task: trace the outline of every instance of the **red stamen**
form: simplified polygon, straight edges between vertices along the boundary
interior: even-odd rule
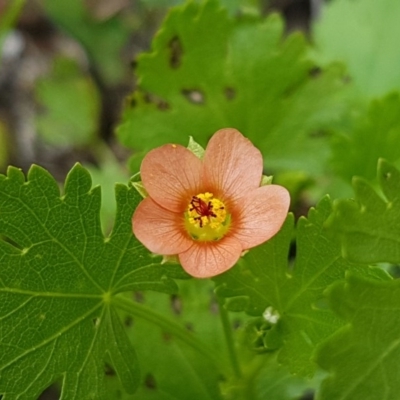
[[[198,197],[197,196],[193,196],[191,202],[191,206],[190,211],[191,211],[195,210],[199,217],[195,217],[194,220],[198,220],[202,229],[203,226],[203,222],[201,218],[205,216],[209,218],[212,217],[217,217],[215,213],[213,211],[213,206],[211,202],[207,203]]]

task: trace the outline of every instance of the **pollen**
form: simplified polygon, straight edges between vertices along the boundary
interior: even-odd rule
[[[225,204],[219,199],[214,197],[213,193],[205,192],[193,196],[187,208],[185,215],[185,227],[193,239],[206,241],[219,240],[228,232],[230,224],[230,216],[227,211]]]

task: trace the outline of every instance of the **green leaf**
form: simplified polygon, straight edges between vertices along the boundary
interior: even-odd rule
[[[21,170],[10,167],[7,176],[0,175],[0,391],[6,399],[36,399],[44,389],[57,379],[62,381],[62,400],[77,399],[106,399],[104,380],[104,359],[110,359],[126,391],[132,393],[140,382],[136,356],[113,306],[113,300],[116,294],[123,291],[145,289],[158,290],[171,293],[177,289],[172,277],[183,276],[179,265],[160,266],[160,259],[151,256],[132,235],[131,218],[133,211],[141,199],[134,189],[121,184],[116,186],[117,211],[113,231],[105,238],[100,227],[100,187],[91,188],[90,174],[77,164],[70,172],[66,180],[64,194],[60,195],[57,183],[46,171],[36,166],[31,167],[26,180]]]
[[[318,352],[317,362],[331,373],[322,383],[318,399],[323,400],[359,400],[398,399],[400,388],[399,372],[400,368],[400,345],[398,329],[400,322],[400,281],[383,282],[369,281],[350,275],[345,283],[338,283],[329,289],[329,297],[333,308],[339,316],[346,321],[346,325],[325,343],[321,347]]]
[[[189,138],[189,142],[187,148],[197,156],[198,158],[203,159],[205,151],[203,147],[201,146],[190,136]]]
[[[279,400],[295,400],[308,398],[305,393],[313,392],[313,389],[318,386],[320,379],[319,375],[311,381],[301,377],[291,375],[283,366],[278,364],[274,358],[267,361],[259,373],[259,376],[254,386],[254,391],[256,394],[253,399],[266,400],[264,399]]]
[[[259,8],[259,0],[218,0],[228,10],[230,14],[238,13],[245,9],[248,10],[255,10],[252,12],[257,12]],[[140,0],[147,8],[151,9],[156,7],[159,8],[164,8],[171,7],[179,5],[184,4],[186,0]],[[194,2],[200,3],[204,0],[191,0]]]
[[[126,399],[136,398],[145,400],[150,399],[164,400],[177,399],[185,400],[189,398],[207,400],[222,399],[219,386],[222,374],[228,370],[226,348],[219,318],[217,306],[212,298],[212,283],[208,280],[192,280],[178,284],[180,288],[178,295],[172,295],[167,298],[165,294],[148,292],[136,294],[143,305],[155,310],[178,324],[185,330],[187,335],[191,335],[196,337],[209,348],[214,357],[210,359],[201,355],[181,340],[167,331],[142,318],[124,316],[128,326],[127,332],[136,349],[142,373],[140,387],[133,397],[128,395],[121,398]],[[114,375],[109,375],[107,381],[110,399],[119,398],[116,394],[121,392],[121,386]],[[142,345],[149,342],[152,345]]]
[[[92,178],[93,184],[101,186],[102,190],[101,213],[100,212],[102,231],[106,233],[111,231],[115,216],[116,206],[116,201],[114,192],[115,182],[126,182],[130,179],[126,170],[116,158],[111,149],[106,146],[100,148],[96,155],[100,165],[94,166],[88,162],[85,166]]]
[[[329,198],[324,198],[315,209],[311,209],[307,218],[300,218],[296,232],[296,260],[294,266],[288,263],[288,252],[293,233],[293,217],[289,216],[281,231],[272,239],[264,244],[250,251],[240,260],[235,268],[215,278],[217,293],[227,299],[226,307],[233,311],[244,310],[249,314],[269,320],[270,328],[266,330],[264,341],[265,351],[274,350],[282,343],[277,361],[289,366],[290,372],[302,375],[312,375],[317,365],[311,359],[317,345],[342,326],[342,322],[327,307],[323,292],[328,285],[338,280],[344,279],[345,272],[350,268],[361,273],[370,274],[379,279],[389,279],[383,272],[371,270],[364,266],[360,267],[345,260],[341,256],[340,242],[328,237],[324,231],[323,227],[332,210],[332,206]],[[275,314],[280,316],[276,324],[270,316]]]
[[[95,137],[100,109],[100,104],[99,95],[94,84],[91,79],[80,71],[75,61],[71,59],[59,57],[54,62],[53,68],[50,75],[38,82],[35,88],[35,94],[39,103],[43,108],[42,113],[37,116],[37,126],[39,132],[47,142],[53,145],[76,146],[88,145]]]
[[[317,57],[328,62],[340,60],[345,62],[348,67],[351,77],[359,91],[370,96],[381,96],[391,91],[400,89],[400,70],[394,66],[400,64],[400,51],[397,38],[400,34],[400,27],[398,23],[400,16],[400,3],[389,0],[358,0],[354,1],[344,0],[335,0],[326,5],[321,17],[314,26],[314,38],[318,52]]]
[[[341,200],[336,203],[334,215],[330,222],[332,229],[338,232],[342,240],[343,252],[346,258],[357,262],[370,263],[384,262],[399,263],[400,259],[400,171],[382,159],[378,165],[378,179],[384,198],[374,190],[370,184],[359,178],[355,178],[353,182],[355,194],[355,200]]]
[[[379,158],[384,158],[390,162],[399,162],[400,158],[400,97],[398,93],[393,93],[380,100],[375,100],[371,102],[368,112],[359,115],[348,128],[347,132],[343,132],[334,138],[332,149],[333,151],[333,164],[334,168],[339,175],[350,183],[353,176],[357,175],[371,181],[376,177],[376,165]]]
[[[284,28],[281,18],[275,14],[265,19],[246,16],[235,20],[215,1],[209,0],[200,5],[190,2],[171,11],[153,42],[152,51],[141,55],[137,63],[138,89],[131,97],[118,130],[118,135],[123,144],[139,151],[131,163],[132,170],[137,170],[140,159],[146,151],[170,141],[186,145],[188,135],[193,136],[203,147],[214,132],[221,128],[230,127],[238,129],[263,152],[269,169],[303,170],[314,176],[321,173],[328,154],[328,139],[326,134],[350,108],[340,67],[333,66],[323,72],[315,73],[317,66],[306,58],[308,47],[302,34],[293,34],[285,40],[283,36]]]
[[[291,376],[286,369],[278,365],[274,357],[254,357],[254,353],[248,351],[243,335],[241,327],[246,319],[244,315],[235,315],[231,322],[236,345],[235,347],[242,364],[243,374],[241,378],[233,375],[228,361],[227,348],[224,338],[217,304],[212,292],[212,283],[208,280],[191,280],[179,282],[179,294],[168,297],[164,294],[152,292],[137,293],[136,298],[144,305],[176,322],[189,334],[196,337],[207,346],[214,357],[201,356],[176,336],[150,322],[146,319],[125,315],[124,319],[129,337],[137,350],[138,358],[142,372],[142,379],[139,389],[134,395],[122,394],[121,385],[112,371],[107,376],[109,399],[117,398],[124,400],[139,398],[145,400],[150,399],[165,400],[173,398],[185,400],[189,398],[214,399],[228,398],[289,400],[296,399],[308,389],[316,386],[316,382],[311,382],[303,378]],[[143,343],[151,343],[151,346],[143,346]]]

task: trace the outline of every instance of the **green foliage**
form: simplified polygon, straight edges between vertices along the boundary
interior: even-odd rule
[[[143,400],[152,399],[162,400],[171,398],[184,400],[189,398],[206,400],[215,399],[221,399],[219,388],[220,373],[229,369],[222,330],[219,321],[218,308],[212,298],[212,285],[210,281],[189,281],[180,283],[179,295],[174,295],[167,297],[163,294],[147,292],[137,294],[137,298],[146,306],[175,321],[187,331],[199,337],[204,346],[209,348],[209,355],[200,355],[186,344],[168,332],[144,319],[138,318],[133,319],[126,315],[127,326],[127,332],[137,351],[142,374],[141,384],[138,390],[133,396],[125,395],[124,399],[138,398]],[[107,378],[109,389],[109,398],[118,398],[116,393],[122,392],[121,385],[114,375]],[[152,345],[143,346],[144,342]]]
[[[349,70],[351,76],[360,92],[369,96],[381,96],[390,91],[400,89],[400,70],[395,67],[400,61],[400,52],[397,39],[400,34],[400,27],[398,23],[400,16],[400,3],[389,0],[382,0],[378,1],[372,0],[336,0],[330,2],[323,11],[322,16],[314,28],[314,38],[318,52],[316,57],[325,61],[339,60],[345,62]]]
[[[0,399],[5,400],[34,400],[53,382],[61,386],[61,400],[120,399],[297,400],[314,389],[318,400],[353,400],[398,399],[400,284],[374,263],[394,271],[400,260],[400,144],[400,81],[398,45],[400,6],[388,0],[331,0],[311,36],[316,52],[300,33],[286,35],[283,20],[276,14],[260,17],[258,0],[215,1],[142,0],[137,8],[128,5],[120,15],[112,11],[104,19],[95,14],[94,3],[78,0],[40,0],[51,21],[68,32],[86,50],[99,90],[71,59],[56,58],[50,77],[39,80],[33,91],[41,112],[36,125],[47,143],[87,147],[93,144],[103,89],[123,82],[124,71],[120,56],[144,7],[161,9],[174,4],[148,52],[138,57],[136,91],[129,97],[118,133],[121,142],[136,152],[129,165],[136,172],[144,152],[171,141],[185,145],[191,135],[190,147],[200,158],[209,137],[219,128],[236,127],[262,151],[267,172],[292,192],[292,210],[300,217],[295,227],[292,213],[273,239],[245,253],[234,268],[211,280],[190,280],[173,258],[150,254],[132,235],[131,217],[142,198],[136,191],[140,178],[137,174],[128,186],[114,182],[128,180],[118,161],[96,143],[97,166],[86,170],[78,164],[69,173],[62,191],[50,173],[34,165],[26,176],[18,169],[10,166],[6,176],[0,175]],[[314,209],[310,197],[338,184],[337,194],[352,180],[356,198],[331,201],[325,196]],[[0,42],[15,23],[24,0],[11,2],[0,22]],[[2,113],[0,143],[4,142],[12,125]],[[0,145],[0,167],[13,150]]]
[[[399,381],[400,355],[398,328],[400,321],[400,281],[382,282],[372,282],[350,275],[346,282],[336,284],[330,289],[329,294],[332,307],[337,314],[346,321],[346,325],[319,349],[317,362],[332,374],[322,384],[318,400],[357,400],[398,399],[400,387]]]
[[[204,280],[179,281],[179,295],[166,296],[155,292],[137,293],[136,298],[144,305],[175,321],[186,330],[197,336],[208,351],[200,355],[179,338],[168,333],[165,329],[158,327],[142,318],[130,318],[128,314],[124,318],[129,336],[136,349],[142,375],[141,385],[134,395],[125,394],[116,376],[112,373],[107,376],[109,399],[117,398],[125,400],[139,398],[144,400],[151,399],[163,400],[172,398],[185,400],[189,398],[200,399],[217,399],[228,398],[290,400],[296,399],[308,389],[315,387],[316,382],[310,382],[299,377],[293,378],[284,367],[278,365],[274,357],[254,357],[254,353],[248,351],[243,329],[237,327],[234,333],[243,370],[240,378],[232,375],[218,310],[218,305],[214,296],[212,282]],[[242,326],[246,319],[244,315],[237,315],[231,322],[232,327]],[[147,342],[152,346],[143,346]]]
[[[93,185],[98,185],[102,188],[101,209],[100,216],[102,229],[106,234],[111,231],[115,216],[116,208],[116,200],[114,192],[115,183],[118,182],[122,183],[128,181],[129,177],[125,167],[120,164],[108,147],[104,146],[98,153],[100,153],[100,162],[98,167],[89,164],[84,166],[89,172],[92,178]]]
[[[216,1],[207,1],[201,5],[191,2],[171,10],[160,31],[154,40],[151,52],[139,56],[136,70],[139,88],[131,97],[118,130],[120,140],[127,146],[140,151],[132,161],[131,168],[137,170],[141,156],[150,149],[163,144],[166,140],[186,144],[188,135],[193,135],[203,147],[213,132],[224,127],[234,127],[244,133],[263,152],[268,169],[303,170],[314,176],[322,173],[328,154],[328,139],[326,134],[342,117],[349,107],[349,103],[341,69],[334,65],[322,72],[316,72],[317,66],[305,58],[308,48],[303,36],[299,32],[283,39],[283,23],[279,15],[272,15],[265,19],[245,15],[238,19],[229,18],[226,10],[220,7]]]
[[[121,18],[113,17],[102,20],[98,20],[90,13],[85,1],[79,0],[71,0],[67,2],[63,0],[39,0],[44,5],[45,10],[56,23],[74,37],[83,45],[94,62],[99,69],[102,77],[106,82],[113,83],[117,82],[123,74],[123,69],[120,60],[122,48],[127,40],[129,32],[129,25]]]
[[[393,93],[380,100],[376,100],[372,101],[367,112],[359,114],[353,121],[352,125],[347,127],[347,132],[340,135],[335,136],[332,147],[333,157],[333,165],[338,175],[350,183],[353,176],[357,176],[362,177],[371,181],[376,177],[376,165],[380,157],[384,158],[391,162],[398,162],[400,159],[400,97],[398,93]]]
[[[254,395],[253,397],[249,396],[245,398],[253,398],[259,400],[271,399],[276,400],[296,400],[306,398],[306,393],[312,393],[319,383],[317,378],[311,381],[298,376],[291,375],[282,365],[278,365],[275,359],[267,359],[267,361],[263,367],[259,372],[259,376],[255,381],[253,391]]]
[[[335,206],[335,211],[331,223],[333,229],[338,232],[342,239],[343,252],[347,258],[364,263],[388,262],[395,263],[400,263],[400,172],[394,167],[382,159],[378,166],[378,178],[384,198],[373,189],[370,184],[359,178],[354,179],[355,200],[341,200]]]
[[[247,8],[256,10],[259,5],[260,0],[220,0],[220,3],[232,14],[239,11],[240,9]],[[140,2],[146,6],[150,8],[157,7],[164,7],[164,8],[168,7],[177,6],[185,3],[185,0],[141,0]],[[202,0],[191,0],[198,3],[202,3]]]
[[[235,268],[216,278],[217,294],[227,298],[226,305],[232,311],[245,310],[249,315],[260,316],[270,307],[279,317],[278,322],[265,330],[264,346],[266,351],[280,348],[279,361],[289,366],[292,373],[303,375],[312,375],[316,367],[312,359],[314,348],[343,324],[326,306],[323,293],[328,285],[338,280],[344,279],[345,272],[350,268],[363,274],[363,269],[343,259],[340,255],[340,243],[327,237],[323,230],[324,223],[331,213],[331,201],[325,197],[315,209],[311,209],[308,218],[300,218],[296,232],[296,263],[288,266],[287,256],[293,233],[293,218],[289,217],[284,226],[276,237],[251,251],[240,260]],[[382,273],[365,268],[365,273],[373,275],[382,279],[388,278]]]
[[[54,179],[44,170],[35,166],[30,169],[27,180],[19,169],[9,168],[7,176],[0,175],[0,263],[0,392],[7,398],[33,399],[55,380],[63,380],[62,399],[106,398],[104,388],[104,360],[107,354],[126,391],[133,393],[139,382],[138,367],[134,351],[113,306],[113,300],[120,291],[149,289],[170,292],[177,290],[171,276],[183,276],[179,266],[162,266],[133,238],[130,221],[133,210],[141,199],[135,190],[120,184],[116,188],[117,212],[114,226],[110,236],[104,237],[100,228],[100,187],[91,188],[90,175],[77,164],[68,175],[62,196]]]
[[[320,400],[351,399],[375,399],[380,398],[397,399],[399,390],[398,383],[399,357],[398,334],[399,284],[398,280],[389,282],[373,282],[350,275],[346,283],[337,283],[328,291],[332,309],[348,323],[331,338],[319,349],[317,362],[324,368],[332,374],[321,385]],[[398,264],[400,260],[399,226],[400,222],[400,171],[382,159],[378,166],[378,179],[382,193],[378,194],[368,183],[361,179],[354,179],[355,200],[341,200],[336,203],[333,216],[330,222],[331,229],[338,233],[342,241],[344,255],[351,260],[364,263],[378,263],[389,262]]]
[[[93,142],[94,135],[96,131],[99,115],[100,107],[99,96],[96,88],[90,78],[81,73],[75,61],[71,59],[63,58],[57,58],[54,63],[52,74],[38,82],[35,92],[37,98],[40,104],[44,109],[41,115],[38,116],[37,122],[37,126],[40,133],[48,143],[55,145],[72,145],[81,146]]]

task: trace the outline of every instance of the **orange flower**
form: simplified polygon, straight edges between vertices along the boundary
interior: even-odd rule
[[[137,207],[132,220],[134,235],[152,252],[163,255],[177,255],[184,270],[194,277],[203,278],[215,276],[229,269],[237,262],[243,251],[258,245],[268,240],[278,232],[286,218],[290,201],[289,192],[284,188],[277,185],[260,186],[262,176],[263,162],[261,153],[251,142],[235,129],[228,128],[217,131],[210,140],[202,160],[185,147],[173,144],[164,145],[149,152],[145,157],[141,166],[141,176],[143,184],[149,195]]]

